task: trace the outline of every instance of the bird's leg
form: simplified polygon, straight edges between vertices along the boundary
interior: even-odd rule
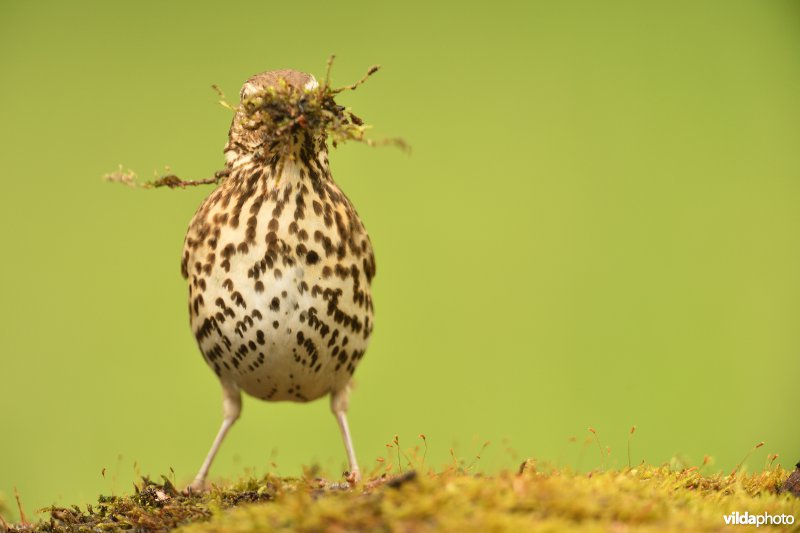
[[[349,472],[347,479],[351,484],[355,484],[359,482],[361,477],[349,429],[346,415],[349,404],[349,386],[344,388],[331,394],[331,409],[337,420],[344,442],[348,458],[349,466]]]
[[[202,491],[207,474],[218,450],[227,433],[234,423],[240,416],[242,404],[240,391],[235,385],[227,383],[222,383],[223,391],[223,412],[224,418],[221,426],[209,452],[206,457],[196,477],[189,487],[189,491]]]

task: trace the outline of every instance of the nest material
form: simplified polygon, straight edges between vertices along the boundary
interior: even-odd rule
[[[331,69],[335,55],[328,59],[325,81],[314,88],[297,87],[280,78],[277,84],[247,96],[236,106],[229,104],[221,90],[216,86],[212,86],[220,96],[220,103],[241,117],[241,126],[248,130],[258,130],[259,147],[263,154],[277,155],[280,167],[288,160],[295,157],[298,140],[306,136],[312,139],[328,139],[334,147],[343,142],[354,141],[373,146],[390,144],[408,151],[408,145],[401,139],[386,139],[378,141],[364,137],[370,127],[349,109],[336,103],[335,97],[342,92],[355,90],[380,69],[373,65],[360,80],[348,86],[333,88],[330,82]],[[175,188],[217,183],[228,175],[225,171],[217,172],[213,178],[198,180],[183,180],[172,174],[163,175],[152,181],[138,183],[135,172],[122,170],[121,165],[119,170],[105,175],[104,179],[133,187],[152,188],[162,187]]]
[[[243,125],[247,129],[263,129],[264,143],[268,145],[282,148],[281,153],[288,154],[285,147],[293,140],[304,133],[315,139],[322,137],[330,138],[335,147],[339,142],[354,141],[371,143],[363,137],[368,128],[361,119],[346,108],[335,103],[335,96],[343,91],[355,89],[380,68],[374,65],[360,81],[350,86],[337,89],[330,87],[329,72],[323,83],[314,88],[300,88],[289,83],[283,78],[279,79],[277,85],[268,87],[243,99],[236,111],[240,111],[247,118]]]

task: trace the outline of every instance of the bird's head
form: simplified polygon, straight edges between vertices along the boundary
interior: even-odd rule
[[[229,141],[224,150],[229,163],[245,155],[266,161],[287,156],[291,157],[301,148],[315,153],[325,149],[326,131],[320,121],[326,109],[335,112],[339,106],[335,105],[332,96],[327,94],[312,75],[294,70],[287,69],[264,72],[251,77],[244,84],[240,93],[240,104],[237,108],[229,132]]]
[[[371,67],[362,79],[351,85],[334,89],[330,84],[331,56],[325,80],[320,84],[312,75],[292,70],[277,70],[260,73],[248,79],[242,88],[240,95],[240,104],[234,108],[235,113],[229,133],[229,141],[225,147],[226,158],[230,165],[242,160],[253,160],[271,164],[281,164],[288,159],[305,158],[315,158],[325,151],[328,138],[335,147],[339,142],[354,141],[376,144],[364,137],[367,127],[362,120],[348,109],[337,104],[334,98],[342,92],[356,89],[378,70],[377,66]],[[389,143],[405,146],[401,140],[390,140]]]

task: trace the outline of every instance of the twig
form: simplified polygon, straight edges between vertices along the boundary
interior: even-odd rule
[[[380,69],[380,65],[372,65],[368,70],[366,74],[360,79],[353,84],[336,89],[332,90],[332,94],[337,94],[344,91],[348,90],[352,91],[356,89],[367,81],[369,77],[376,73]]]
[[[215,174],[216,177],[198,180],[183,180],[173,174],[163,176],[153,181],[144,183],[142,187],[149,188],[157,188],[161,187],[176,188],[185,188],[191,186],[196,186],[212,184],[216,184],[228,174],[228,171],[220,171]]]
[[[140,182],[137,181],[137,176],[132,170],[123,171],[121,164],[118,171],[104,175],[103,178],[106,181],[120,183],[133,188],[142,188],[147,189],[165,187],[172,189],[213,184],[217,184],[228,176],[230,172],[228,169],[222,170],[215,173],[213,178],[209,178],[197,180],[184,180],[173,174],[164,175],[152,181]]]

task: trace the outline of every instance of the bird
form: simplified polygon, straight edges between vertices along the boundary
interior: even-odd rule
[[[371,285],[376,269],[372,243],[358,212],[331,176],[325,131],[306,127],[302,114],[281,130],[274,123],[254,120],[242,105],[235,109],[225,149],[224,178],[204,200],[189,223],[181,260],[181,273],[188,282],[190,324],[205,361],[218,377],[222,390],[223,420],[209,451],[188,490],[202,491],[214,458],[242,410],[242,392],[265,401],[310,402],[327,396],[344,442],[349,468],[344,477],[353,486],[361,477],[347,418],[353,373],[365,353],[374,327]],[[288,69],[267,71],[248,78],[239,94],[243,103],[281,88],[298,96],[302,107],[306,95],[320,87],[311,74]]]

